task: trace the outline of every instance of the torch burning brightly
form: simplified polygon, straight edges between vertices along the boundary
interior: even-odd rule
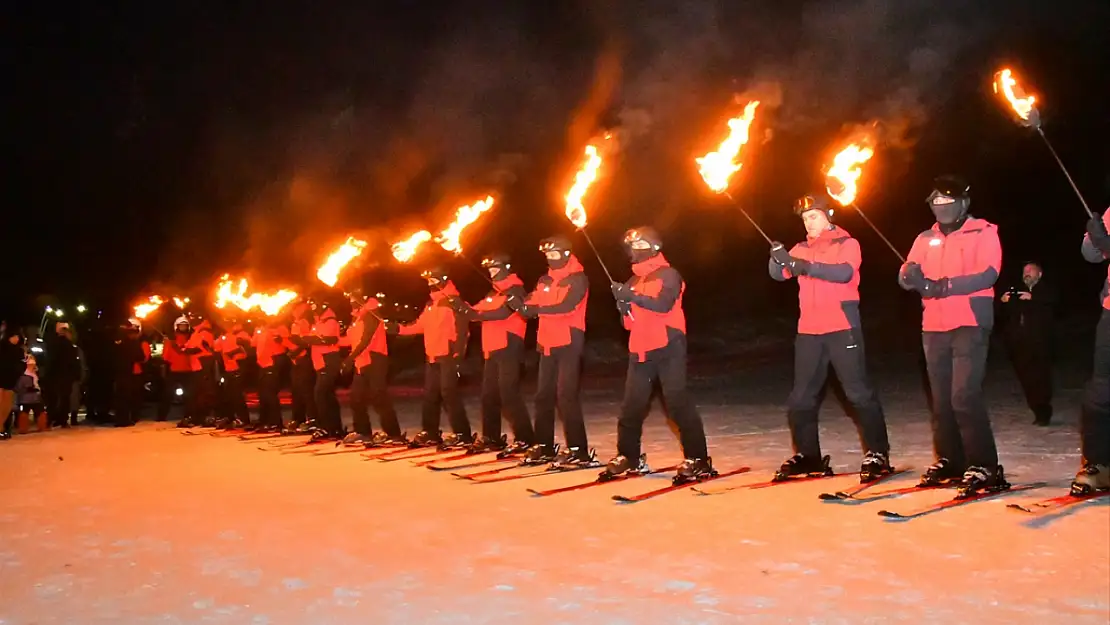
[[[459,255],[462,251],[459,239],[463,231],[494,205],[494,198],[488,195],[485,199],[468,206],[463,206],[457,209],[456,218],[436,239],[443,249]]]
[[[751,101],[746,106],[743,114],[728,121],[730,132],[729,136],[721,143],[717,151],[711,152],[702,157],[695,159],[699,168],[699,172],[709,188],[716,193],[723,193],[728,189],[729,181],[733,174],[741,170],[742,164],[735,161],[742,147],[749,141],[749,130],[760,101]]]
[[[239,279],[237,289],[233,290],[233,282],[226,273],[219,282],[215,304],[217,308],[224,308],[230,303],[244,311],[248,311],[257,308],[267,315],[272,316],[277,314],[288,304],[298,297],[298,293],[283,289],[272,294],[258,293],[248,293],[248,282],[246,278]]]
[[[830,195],[844,207],[855,203],[858,191],[858,183],[862,174],[861,165],[869,160],[875,152],[872,148],[855,144],[851,144],[835,156],[833,164],[826,174],[826,189]],[[840,191],[836,190],[831,183],[835,182]]]
[[[187,297],[183,298],[175,295],[172,299],[175,304],[179,309],[183,309],[190,303],[190,299]]]
[[[603,161],[598,146],[592,143],[587,145],[584,152],[585,158],[583,165],[576,174],[573,185],[565,196],[565,212],[566,216],[576,228],[581,229],[587,225],[587,213],[583,204],[583,199],[590,186],[596,181],[599,169]],[[604,138],[608,140],[611,136],[607,133]]]
[[[392,254],[400,263],[406,263],[412,260],[419,246],[424,243],[432,240],[432,236],[427,230],[422,230],[417,232],[405,240],[392,245]]]
[[[155,295],[149,297],[147,301],[133,307],[135,317],[139,319],[144,319],[150,314],[159,308],[165,301],[159,296]]]
[[[337,283],[339,274],[343,268],[362,253],[367,244],[366,242],[349,236],[345,243],[329,256],[325,262],[317,271],[317,276],[320,281],[332,287]]]
[[[995,79],[993,85],[994,92],[997,94],[1001,93],[1021,120],[1029,122],[1034,110],[1035,96],[1025,96],[1024,91],[1017,82],[1009,68],[1004,68],[995,74]]]

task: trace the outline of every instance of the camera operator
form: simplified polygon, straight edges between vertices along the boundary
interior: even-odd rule
[[[1029,407],[1035,415],[1034,425],[1048,426],[1052,416],[1052,362],[1051,343],[1054,308],[1057,300],[1057,295],[1051,284],[1044,281],[1042,267],[1038,262],[1030,261],[1023,266],[1022,283],[1012,287],[1001,296],[1006,319],[1005,334],[1010,355]]]

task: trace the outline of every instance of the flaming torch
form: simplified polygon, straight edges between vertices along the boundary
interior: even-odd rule
[[[329,255],[325,262],[317,271],[317,276],[320,281],[333,288],[336,284],[340,273],[352,260],[361,255],[368,243],[350,236],[336,251]]]
[[[772,245],[772,240],[743,207],[738,204],[728,190],[731,177],[742,169],[743,163],[736,162],[739,152],[748,142],[750,129],[759,101],[751,101],[745,107],[743,114],[728,121],[730,135],[722,142],[717,150],[695,159],[699,172],[706,184],[714,193],[727,195],[741,213],[768,243]]]
[[[872,158],[874,151],[870,146],[857,143],[852,143],[842,150],[834,157],[833,164],[826,173],[826,189],[830,196],[843,206],[852,206],[863,219],[888,246],[904,264],[906,259],[859,207],[855,201],[858,194],[858,184],[862,174],[861,166]]]
[[[241,278],[235,287],[228,274],[224,274],[218,285],[215,304],[216,308],[223,309],[230,303],[243,311],[248,312],[256,308],[270,317],[279,314],[283,308],[297,298],[298,294],[292,290],[282,289],[272,294],[262,293],[248,293],[249,284],[246,278]]]
[[[432,236],[427,230],[422,230],[415,233],[405,240],[393,244],[391,248],[392,253],[396,260],[402,263],[409,263],[415,255],[417,250],[422,244],[432,240]]]
[[[457,257],[464,259],[460,242],[460,238],[463,231],[472,224],[484,213],[492,208],[494,204],[494,198],[488,195],[485,199],[471,205],[459,207],[456,212],[456,219],[434,240],[445,250],[452,253]],[[467,265],[482,277],[493,286],[492,278],[487,273],[480,270],[468,261]]]
[[[599,142],[595,141],[586,146],[582,165],[575,175],[573,184],[565,196],[565,215],[577,229],[581,231],[611,283],[615,281],[601,257],[596,247],[585,229],[588,221],[588,214],[583,203],[583,199],[587,191],[597,179],[599,170],[603,162]],[[607,142],[611,139],[611,135],[607,132],[602,140]]]
[[[1017,122],[1022,126],[1034,128],[1040,136],[1067,179],[1090,218],[1094,215],[1058,154],[1047,138],[1042,128],[1042,124],[1039,112],[1035,105],[1036,99],[1033,95],[1028,95],[1018,82],[1009,68],[1003,68],[994,74],[993,88],[994,93],[999,95],[1013,110]]]
[[[186,297],[175,296],[171,299],[179,309],[183,310],[187,307],[190,302],[190,298]]]
[[[165,302],[160,296],[154,295],[149,297],[146,301],[133,307],[134,315],[137,319],[145,319]]]

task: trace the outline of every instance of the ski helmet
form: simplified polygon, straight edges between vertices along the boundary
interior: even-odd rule
[[[482,267],[487,269],[492,280],[499,280],[507,277],[511,270],[511,259],[506,253],[495,253],[485,256],[481,262]]]
[[[649,226],[640,226],[626,231],[622,241],[632,262],[637,263],[647,260],[659,254],[662,246],[661,237],[655,229]]]
[[[927,200],[934,215],[938,222],[943,225],[951,225],[959,223],[966,217],[970,204],[970,184],[958,176],[944,175],[936,178],[933,183],[933,189]]]
[[[824,193],[809,193],[797,199],[794,203],[793,210],[798,217],[802,217],[804,213],[813,210],[817,210],[825,213],[827,217],[831,222],[834,212],[834,208]]]
[[[189,318],[183,315],[174,320],[174,328],[176,332],[183,333],[188,333],[191,329],[191,324]]]
[[[439,290],[445,287],[449,279],[446,271],[441,267],[430,267],[422,272],[421,275],[427,282],[430,287]]]
[[[551,268],[557,269],[566,265],[572,252],[572,248],[569,240],[561,235],[555,235],[544,239],[540,242],[539,251],[543,252]]]

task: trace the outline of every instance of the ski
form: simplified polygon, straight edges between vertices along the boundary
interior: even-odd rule
[[[589,469],[596,469],[603,468],[604,465],[598,464],[593,466],[583,465],[576,465],[565,468],[556,468],[552,465],[548,465],[542,469],[538,469],[524,473],[508,475],[496,475],[487,479],[472,479],[473,483],[479,484],[494,483],[547,475],[559,474]]]
[[[360,446],[358,447],[345,447],[337,449],[323,450],[318,449],[313,451],[313,456],[324,456],[345,454],[358,453],[364,453],[367,451],[365,447]]]
[[[428,464],[424,466],[433,471],[451,471],[488,465],[502,463],[511,463],[515,466],[518,462],[517,459],[509,457],[510,458],[497,458],[482,460],[476,460],[472,462],[468,462],[461,464],[455,464],[448,466],[443,466],[435,464]],[[446,459],[437,459],[436,462],[441,462],[446,461]]]
[[[913,467],[908,467],[895,470],[878,478],[849,489],[832,493],[822,493],[817,497],[824,501],[840,501],[854,499],[861,493],[868,490],[872,487],[877,485],[896,476],[909,472]]]
[[[210,436],[219,438],[226,437],[241,436],[253,432],[253,430],[248,430],[244,428],[227,428],[229,429],[218,430],[210,433]]]
[[[247,442],[270,439],[274,439],[286,436],[292,436],[279,432],[264,432],[260,433],[243,433],[238,435],[239,440]]]
[[[1007,504],[1008,508],[1031,514],[1038,515],[1052,513],[1071,506],[1080,503],[1110,495],[1110,491],[1096,491],[1090,493],[1079,495],[1074,495],[1070,493],[1064,495],[1042,500],[1026,505],[1015,503]]]
[[[282,448],[279,453],[283,455],[298,453],[314,453],[317,449],[307,449],[309,448],[329,444],[334,442],[334,439],[323,439],[319,440],[313,440],[305,441],[287,448]]]
[[[878,515],[889,519],[906,520],[919,517],[966,504],[1017,492],[1039,488],[1048,485],[1043,482],[1033,483],[1013,486],[1006,490],[980,493],[961,499],[954,498],[921,507],[915,510],[901,513],[887,510],[879,510]]]
[[[700,495],[712,495],[721,494],[741,489],[759,489],[777,486],[837,477],[837,475],[805,475],[798,477],[793,477],[781,480],[772,480],[750,484],[743,484],[711,489],[694,488],[693,491]]]
[[[665,487],[632,496],[615,495],[611,496],[613,500],[621,503],[634,503],[643,501],[671,492],[691,487],[703,483],[748,472],[752,468],[744,466],[733,470],[720,473],[716,475],[699,480],[670,485]]]
[[[375,456],[372,458],[385,462],[393,462],[403,460],[409,460],[434,456],[440,456],[446,454],[454,453],[457,450],[444,450],[434,447],[426,447],[422,448],[408,449],[392,453]]]
[[[513,469],[531,466],[536,467],[541,465],[526,465],[519,462],[507,465],[501,467],[468,473],[451,473],[452,476],[462,479],[473,480],[489,475],[493,475]]]
[[[420,458],[413,462],[413,465],[418,467],[431,465],[432,463],[457,460],[474,455],[466,451],[449,455],[447,455],[447,452],[458,450],[445,450],[444,455],[434,455],[429,458]]]
[[[602,485],[611,484],[627,480],[676,470],[679,465],[674,465],[653,470],[648,473],[641,474],[637,473],[631,474],[627,473],[615,476],[605,480],[598,478],[591,481],[548,490],[538,490],[530,488],[526,489],[530,494],[541,497],[554,495],[566,492],[571,492]]]

